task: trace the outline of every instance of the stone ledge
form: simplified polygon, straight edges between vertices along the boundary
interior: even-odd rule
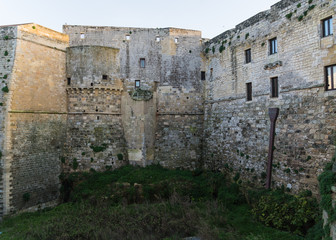
[[[70,112],[67,114],[72,115],[121,115],[121,113],[115,113],[99,112]]]

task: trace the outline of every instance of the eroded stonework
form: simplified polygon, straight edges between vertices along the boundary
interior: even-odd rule
[[[170,168],[202,168],[225,171],[233,176],[239,173],[242,183],[261,187],[265,184],[270,122],[268,114],[268,108],[279,108],[280,112],[276,127],[272,187],[284,186],[295,192],[308,188],[318,195],[317,178],[326,162],[330,160],[335,150],[336,130],[336,91],[326,90],[326,68],[336,64],[336,39],[334,34],[323,36],[323,23],[325,19],[334,18],[336,6],[335,0],[283,0],[262,12],[231,29],[210,40],[203,39],[199,31],[170,28],[156,29],[80,26],[64,25],[62,34],[35,24],[28,24],[0,27],[0,77],[2,81],[0,96],[0,144],[1,148],[0,215],[23,210],[32,210],[55,204],[58,200],[59,174],[66,172],[112,169],[127,164],[147,165],[157,163]],[[335,23],[330,27],[336,32]]]

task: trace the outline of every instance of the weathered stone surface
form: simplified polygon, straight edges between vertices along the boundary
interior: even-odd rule
[[[222,34],[205,44],[204,51],[209,53],[204,55],[205,67],[207,79],[206,93],[204,147],[205,162],[207,167],[223,169],[228,167],[233,168],[234,172],[240,172],[243,180],[261,184],[265,182],[263,178],[266,168],[269,128],[268,109],[272,107],[280,108],[280,113],[276,129],[273,175],[274,187],[291,184],[293,192],[297,192],[303,189],[311,189],[314,194],[318,194],[318,187],[317,178],[327,161],[331,159],[335,149],[334,143],[336,126],[334,109],[336,92],[324,90],[324,67],[335,63],[335,36],[321,38],[321,20],[333,15],[335,7],[333,1],[314,1],[310,4],[306,1],[282,1],[272,6],[270,10],[259,14],[239,25],[234,29]],[[277,77],[279,84],[279,97],[271,98],[271,81],[272,77]],[[278,50],[276,54],[270,54],[270,39],[277,38]],[[246,83],[252,83],[252,101],[246,101]],[[245,63],[245,49],[251,49],[253,60],[249,63]],[[226,49],[220,53],[219,46]],[[302,15],[302,21],[297,20]]]
[[[262,186],[265,182],[269,129],[268,108],[280,108],[280,114],[277,122],[273,171],[273,186],[286,186],[294,192],[308,188],[318,195],[317,178],[327,161],[331,159],[335,150],[336,129],[335,118],[336,91],[325,91],[325,66],[335,65],[336,41],[335,35],[321,38],[321,20],[335,15],[336,1],[324,0],[320,1],[282,0],[267,10],[252,17],[205,43],[199,31],[172,28],[152,29],[81,26],[63,26],[65,35],[35,24],[0,27],[0,77],[1,81],[0,102],[0,149],[2,153],[0,175],[0,215],[23,209],[35,209],[56,203],[58,193],[58,174],[62,171],[86,171],[90,169],[103,170],[118,167],[127,163],[142,165],[157,163],[169,167],[195,168],[204,167],[215,170],[227,170],[233,174],[239,172],[244,184],[251,183]],[[271,80],[276,76],[278,80],[279,97],[271,97]],[[252,101],[246,101],[246,83],[252,83]],[[270,40],[277,38],[277,52],[270,55]],[[251,48],[251,62],[246,63],[245,52]]]

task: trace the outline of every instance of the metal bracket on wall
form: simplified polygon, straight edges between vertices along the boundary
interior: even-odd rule
[[[268,159],[267,172],[266,189],[270,189],[271,185],[272,166],[273,158],[274,145],[275,131],[275,127],[277,118],[279,114],[279,108],[269,108],[269,115],[271,122],[270,134],[269,143]]]

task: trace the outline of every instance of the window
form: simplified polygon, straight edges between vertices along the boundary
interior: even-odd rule
[[[269,40],[270,48],[270,55],[277,53],[278,49],[277,48],[277,38],[272,38],[274,39]]]
[[[205,71],[201,71],[201,80],[206,80]]]
[[[160,42],[160,37],[158,35],[156,38],[156,42]]]
[[[71,78],[67,78],[67,85],[70,85],[71,83]]]
[[[102,75],[102,79],[105,80],[109,79],[108,78],[108,76],[106,75]]]
[[[140,66],[141,68],[145,68],[145,58],[140,58]]]
[[[332,17],[329,17],[329,18],[322,20],[322,36],[325,37],[333,34],[333,30]]]
[[[245,63],[250,63],[251,61],[251,49],[247,49],[246,51],[245,49]]]
[[[278,96],[278,77],[273,77],[275,78],[271,78],[271,97],[273,98],[277,98]]]
[[[140,88],[140,80],[135,80],[135,88]]]
[[[80,33],[80,38],[83,39],[85,38],[85,34],[84,33]]]
[[[246,83],[246,100],[248,101],[252,101],[252,83]]]
[[[125,37],[128,42],[130,39],[130,35],[126,35]]]
[[[176,43],[178,43],[178,38],[175,38],[174,41]]]
[[[336,90],[336,65],[332,65],[325,68],[326,76],[326,90]]]

